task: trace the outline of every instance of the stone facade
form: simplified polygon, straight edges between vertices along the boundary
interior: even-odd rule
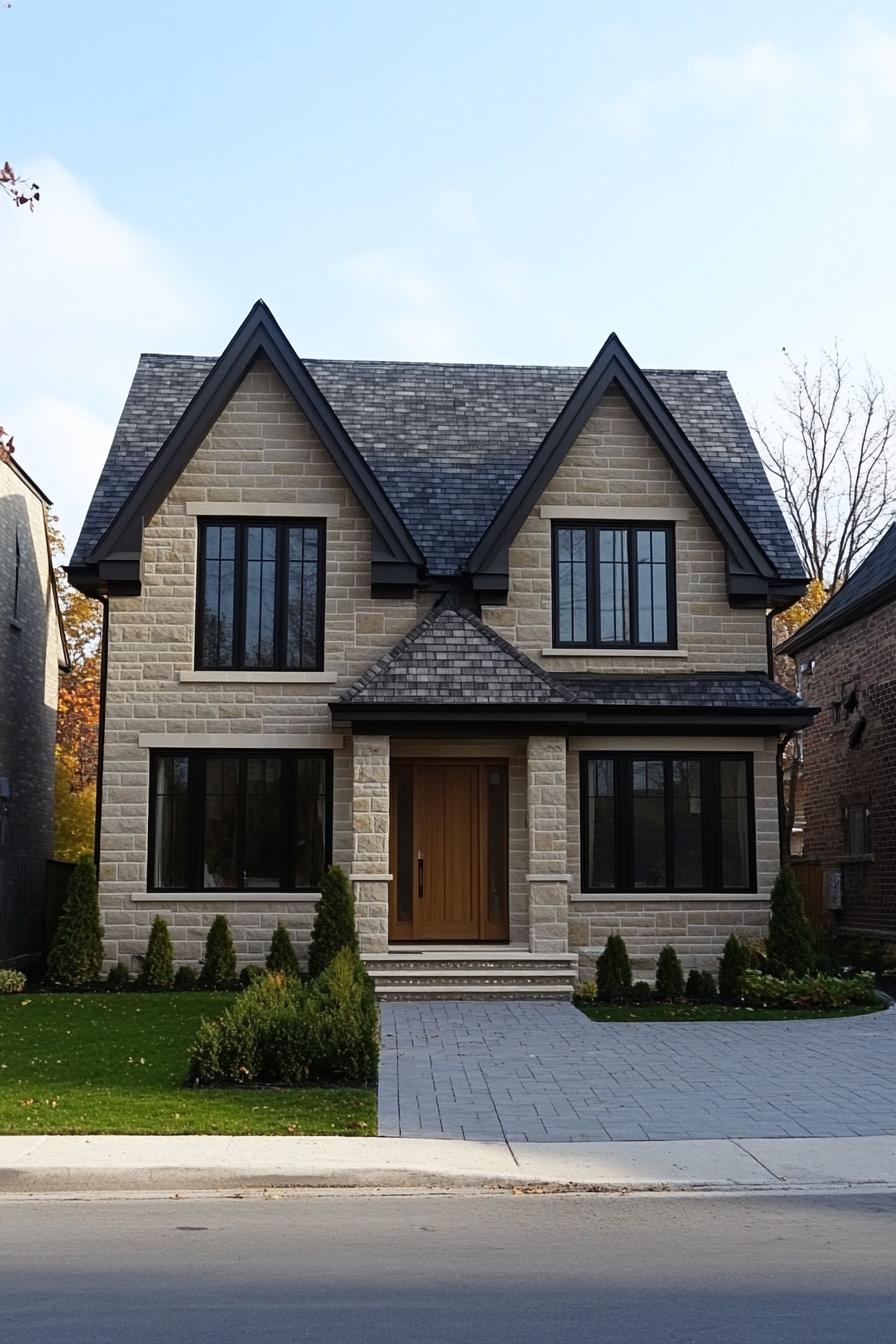
[[[896,603],[890,602],[862,619],[831,634],[796,654],[797,662],[808,669],[803,675],[805,695],[822,710],[803,739],[804,762],[803,779],[805,825],[802,858],[820,863],[824,870],[842,873],[842,908],[834,918],[843,931],[865,932],[896,939],[896,791],[893,787],[893,763],[896,756]],[[871,853],[861,856],[847,855],[843,810],[853,805],[869,810]]]
[[[46,861],[53,853],[54,751],[60,663],[64,655],[60,633],[48,546],[46,517],[47,501],[0,451],[0,689],[0,875],[0,965],[8,958],[41,951],[43,944],[43,908]]]
[[[484,606],[483,619],[523,652],[552,672],[678,672],[767,670],[766,618],[762,610],[731,607],[726,593],[725,550],[666,459],[621,395],[607,395],[586,425],[510,547],[510,590],[506,606]],[[551,519],[541,511],[559,508],[607,510],[607,516],[640,521],[667,519],[675,525],[678,648],[670,653],[547,655],[544,651],[552,647],[551,590]]]
[[[690,964],[708,964],[732,928],[760,932],[774,866],[769,837],[778,833],[773,744],[755,744],[760,896],[743,900],[581,902],[578,892],[578,759],[576,746],[557,736],[432,741],[334,732],[328,704],[418,623],[434,596],[374,598],[370,588],[371,524],[309,423],[269,366],[260,362],[245,380],[145,531],[142,594],[111,600],[99,881],[109,962],[142,954],[152,919],[160,913],[171,922],[177,961],[197,962],[213,914],[229,916],[241,962],[263,960],[275,921],[284,920],[302,952],[307,944],[316,896],[307,894],[247,899],[215,892],[176,897],[147,893],[148,754],[150,746],[329,748],[334,758],[333,859],[353,874],[363,950],[380,953],[388,946],[388,817],[390,760],[402,755],[497,755],[509,761],[510,943],[546,954],[596,947],[613,927],[637,933],[645,957],[666,929]],[[512,546],[509,605],[484,608],[483,619],[543,666],[555,671],[765,670],[764,613],[732,610],[726,598],[724,550],[626,404],[610,395],[596,413]],[[324,674],[194,672],[197,515],[228,510],[238,516],[269,509],[326,517],[327,558]],[[679,648],[673,656],[563,658],[542,652],[550,646],[550,523],[540,506],[583,506],[673,513],[676,527]]]

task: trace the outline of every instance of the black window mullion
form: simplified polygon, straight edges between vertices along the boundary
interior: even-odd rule
[[[290,862],[290,856],[294,856],[295,850],[294,844],[296,788],[295,783],[297,758],[294,754],[282,753],[280,757],[281,821],[281,890],[293,890],[295,886],[294,862]]]
[[[627,556],[628,556],[627,595],[629,618],[629,644],[633,647],[637,647],[640,643],[638,620],[638,569],[636,539],[638,529],[630,526],[626,528]]]
[[[633,780],[631,757],[617,757],[617,765],[620,787],[620,818],[621,822],[620,853],[620,889],[624,891],[633,891],[634,852],[633,803]]]
[[[195,753],[188,753],[188,805],[192,839],[188,864],[192,890],[202,892],[204,883],[204,857],[206,820],[205,815],[206,780],[206,757]]]
[[[665,834],[666,854],[666,890],[675,891],[673,815],[672,757],[666,756],[663,761]]]
[[[586,622],[587,646],[596,649],[599,645],[599,540],[600,528],[592,526],[587,529],[586,540]]]
[[[280,523],[276,525],[275,542],[275,582],[274,605],[274,668],[283,668],[287,667],[286,656],[286,611],[288,599],[288,580],[287,576],[288,552],[288,524]]]
[[[246,525],[241,523],[236,525],[235,548],[235,566],[236,646],[234,658],[235,669],[244,669],[246,664],[245,655],[246,625],[246,584],[245,579],[246,535]]]

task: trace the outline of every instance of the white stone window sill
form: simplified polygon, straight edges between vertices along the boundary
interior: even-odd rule
[[[339,505],[327,503],[312,505],[304,505],[297,503],[260,503],[200,501],[186,501],[185,511],[188,516],[249,517],[292,518],[299,520],[305,518],[323,519],[339,517]]]
[[[556,648],[550,647],[541,649],[542,656],[551,657],[573,657],[638,658],[643,659],[668,658],[686,660],[688,655],[686,650],[676,649],[632,648]]]
[[[642,892],[612,892],[572,893],[569,898],[570,902],[607,904],[641,902],[699,902],[703,901],[724,902],[756,902],[767,903],[769,898],[754,892],[691,893],[687,892]]]
[[[179,680],[183,683],[275,684],[335,684],[338,679],[337,674],[326,671],[278,671],[232,670],[192,670],[179,672]]]
[[[204,902],[213,902],[219,904],[261,902],[280,903],[314,903],[320,900],[320,892],[285,892],[277,890],[233,891],[217,888],[198,892],[172,892],[164,891],[139,893],[131,895],[130,900],[135,903]]]

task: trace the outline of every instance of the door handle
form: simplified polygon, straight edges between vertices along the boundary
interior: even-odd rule
[[[418,853],[417,863],[418,865],[418,899],[423,899],[424,891],[424,859],[422,851]]]

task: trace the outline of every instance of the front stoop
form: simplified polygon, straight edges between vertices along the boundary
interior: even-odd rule
[[[523,948],[456,948],[433,946],[424,948],[397,948],[383,954],[365,954],[362,958],[376,986],[377,997],[382,1000],[448,1000],[469,999],[570,1000],[577,980],[578,960],[576,954],[536,955]]]

